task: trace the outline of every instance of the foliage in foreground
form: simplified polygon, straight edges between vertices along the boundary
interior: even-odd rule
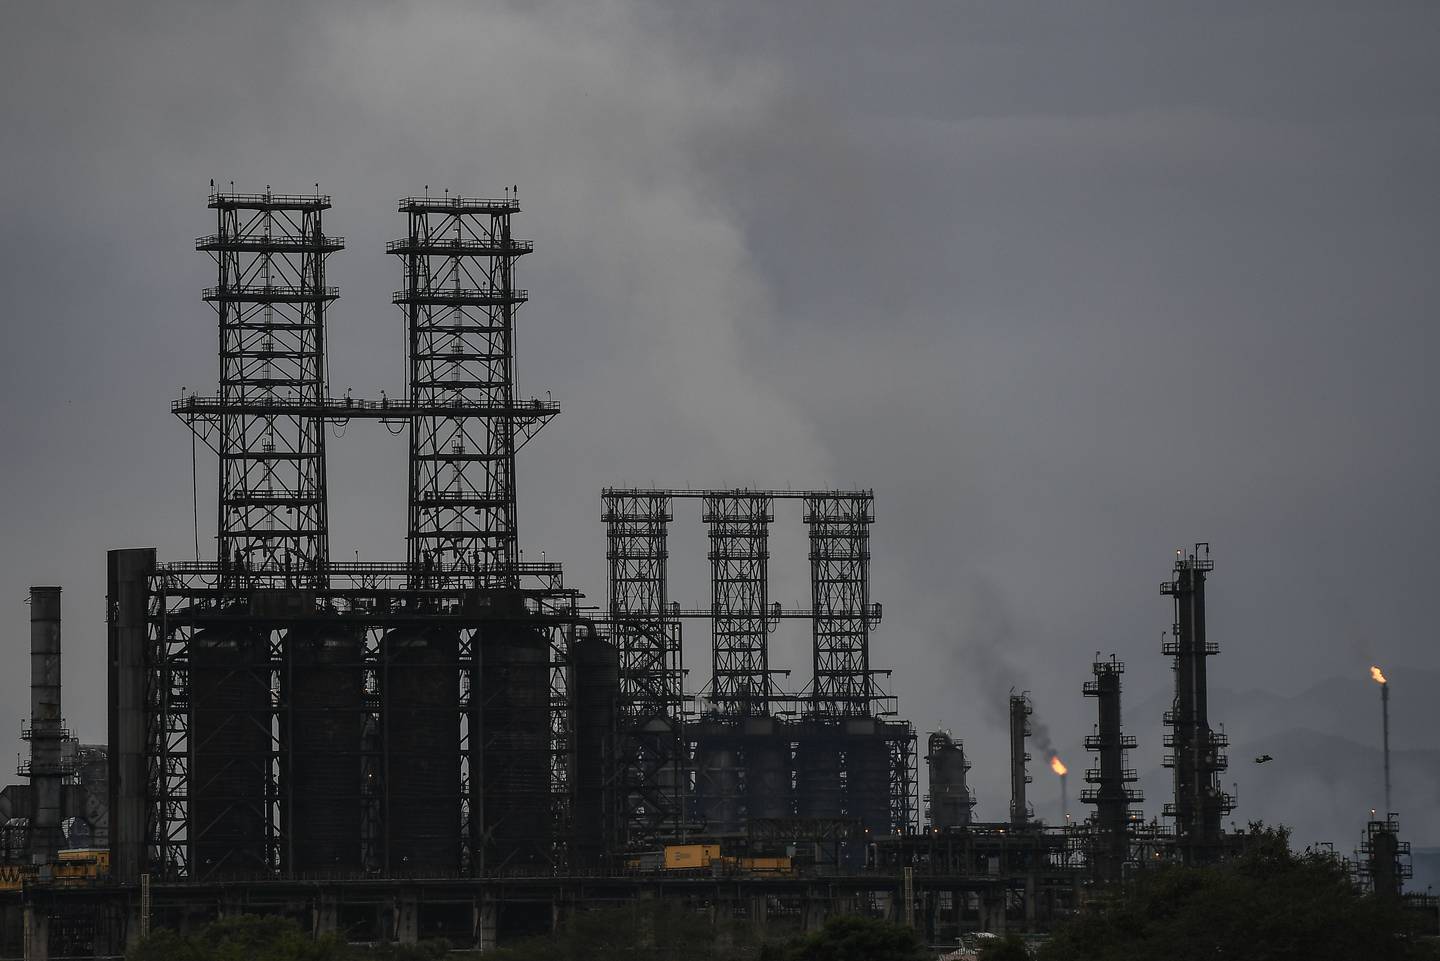
[[[1031,956],[1024,939],[1014,934],[989,940],[982,944],[978,953],[978,961],[1030,961]]]
[[[1255,961],[1403,961],[1440,958],[1431,945],[1417,941],[1401,908],[1360,891],[1339,859],[1330,852],[1290,852],[1287,830],[1251,825],[1253,842],[1241,856],[1224,864],[1205,868],[1168,867],[1142,872],[1110,901],[1062,925],[1040,951],[1040,961],[1137,961],[1141,959]]]
[[[924,961],[932,955],[915,931],[902,925],[868,918],[843,916],[830,919],[821,929],[792,944],[778,956],[786,961]]]

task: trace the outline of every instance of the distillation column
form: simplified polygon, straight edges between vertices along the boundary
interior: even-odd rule
[[[61,824],[61,798],[64,769],[63,744],[68,735],[61,714],[61,587],[32,587],[30,591],[31,649],[31,711],[29,724],[22,732],[31,744],[29,765],[22,765],[20,773],[30,777],[33,801],[33,819],[31,823],[32,863],[41,866],[53,864],[63,843]]]
[[[1095,733],[1085,738],[1084,748],[1097,753],[1097,764],[1085,772],[1086,783],[1094,786],[1082,790],[1080,801],[1096,805],[1096,810],[1091,820],[1093,843],[1091,858],[1097,881],[1112,882],[1121,880],[1123,865],[1129,857],[1130,804],[1143,800],[1141,792],[1128,786],[1138,779],[1136,771],[1126,766],[1126,751],[1136,747],[1135,737],[1123,734],[1121,723],[1121,677],[1125,665],[1112,656],[1108,661],[1096,661],[1092,666],[1094,678],[1083,685],[1083,695],[1096,698],[1098,715]]]
[[[967,774],[972,766],[965,755],[963,741],[954,740],[947,732],[930,733],[926,758],[929,771],[930,797],[930,821],[932,828],[941,832],[970,824],[975,800],[967,785]]]
[[[1221,819],[1233,810],[1234,799],[1222,790],[1218,776],[1229,764],[1222,751],[1227,742],[1223,734],[1211,730],[1208,714],[1207,659],[1218,652],[1218,644],[1207,639],[1205,609],[1205,577],[1214,568],[1207,543],[1199,543],[1188,556],[1177,550],[1173,580],[1161,584],[1161,593],[1174,598],[1173,636],[1162,644],[1162,653],[1175,657],[1175,695],[1172,709],[1163,718],[1170,731],[1163,744],[1174,752],[1165,756],[1165,765],[1173,769],[1174,799],[1164,809],[1165,816],[1176,818],[1176,848],[1185,864],[1203,864],[1217,861],[1222,854]]]
[[[1011,791],[1010,822],[1017,827],[1026,824],[1030,818],[1030,808],[1026,798],[1027,786],[1032,779],[1027,770],[1027,764],[1031,757],[1026,750],[1026,741],[1031,732],[1029,717],[1034,712],[1029,697],[1023,693],[1010,695],[1008,709],[1010,741],[1010,781]]]

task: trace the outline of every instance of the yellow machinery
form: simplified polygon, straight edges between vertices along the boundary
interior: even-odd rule
[[[789,856],[760,857],[756,856],[731,856],[722,854],[720,844],[688,844],[684,845],[667,845],[664,850],[663,869],[667,871],[709,870],[714,873],[757,875],[788,875],[794,872],[792,860]]]
[[[106,849],[71,849],[58,852],[58,860],[52,867],[53,884],[64,886],[77,886],[91,883],[110,874],[110,852]],[[39,873],[34,865],[6,864],[0,866],[0,890],[17,890],[37,878]]]

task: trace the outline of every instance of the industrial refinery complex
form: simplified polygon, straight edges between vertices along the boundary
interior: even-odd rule
[[[1100,656],[1075,687],[1096,709],[1075,817],[1045,824],[1029,804],[1031,698],[1021,690],[1009,696],[1011,806],[1004,821],[977,820],[963,741],[946,731],[916,731],[886,679],[880,603],[871,594],[872,490],[604,489],[596,508],[607,534],[608,590],[604,608],[586,607],[557,562],[523,560],[517,526],[516,453],[560,412],[553,400],[516,396],[517,268],[533,245],[511,235],[519,200],[424,195],[399,201],[396,303],[406,322],[407,384],[378,400],[332,396],[327,381],[327,258],[345,243],[323,230],[330,197],[212,192],[214,231],[195,243],[216,262],[216,283],[202,294],[218,315],[219,391],[180,396],[172,411],[219,460],[214,559],[175,562],[144,546],[107,552],[108,733],[105,745],[78,744],[64,725],[60,587],[31,589],[32,701],[21,782],[0,791],[0,955],[24,958],[114,956],[155,928],[191,929],[218,917],[249,913],[290,916],[311,931],[370,943],[439,937],[480,949],[550,930],[570,912],[640,896],[673,900],[700,912],[803,932],[838,914],[866,914],[911,924],[937,946],[970,932],[1040,932],[1132,874],[1159,863],[1212,864],[1245,849],[1249,835],[1222,827],[1236,803],[1221,787],[1228,741],[1208,714],[1206,592],[1213,566],[1208,543],[1178,552],[1161,589],[1175,609],[1161,654],[1174,659],[1174,702],[1161,720],[1174,789],[1159,819],[1143,819],[1122,706],[1123,662]],[[395,560],[333,560],[328,542],[326,444],[331,425],[374,419],[409,437],[406,556]],[[685,610],[668,595],[669,532],[678,502],[695,500],[709,537],[710,607]],[[809,543],[810,603],[790,609],[770,598],[769,534],[774,524],[804,524]],[[1400,899],[1409,859],[1395,819],[1383,812],[1366,827],[1357,871],[1376,892]],[[770,665],[769,637],[783,618],[810,624],[812,672],[796,682]],[[681,665],[682,627],[708,621],[710,669]]]

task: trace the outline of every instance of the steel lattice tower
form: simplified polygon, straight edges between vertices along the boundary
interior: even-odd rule
[[[805,495],[804,519],[809,527],[813,619],[813,709],[819,715],[870,716],[877,694],[869,662],[869,633],[879,614],[878,605],[871,605],[869,597],[869,528],[874,519],[872,491]]]
[[[713,678],[712,697],[722,715],[769,716],[772,688],[768,657],[768,526],[774,519],[772,496],[761,493],[706,493],[703,520],[709,527],[710,551]]]
[[[196,241],[196,248],[211,253],[218,267],[217,285],[203,293],[219,314],[220,392],[207,413],[180,413],[220,457],[217,558],[232,571],[291,571],[318,579],[328,560],[324,418],[315,414],[327,395],[325,355],[326,308],[339,294],[325,282],[325,257],[343,247],[343,240],[323,234],[322,212],[330,207],[329,196],[274,194],[268,188],[265,194],[212,193],[208,205],[217,211],[217,232]]]
[[[399,202],[399,211],[407,216],[408,236],[386,246],[404,262],[404,287],[393,295],[407,317],[410,420],[408,548],[410,562],[433,572],[462,568],[487,587],[514,587],[518,584],[514,453],[555,413],[547,404],[517,404],[514,371],[514,322],[517,308],[528,299],[527,292],[513,286],[515,261],[532,250],[532,243],[511,238],[511,215],[519,211],[518,200],[447,197],[410,197]]]
[[[1233,798],[1222,790],[1217,775],[1228,767],[1228,758],[1221,752],[1228,744],[1225,734],[1211,730],[1208,715],[1207,658],[1218,653],[1218,644],[1206,639],[1205,592],[1206,574],[1214,569],[1207,544],[1201,542],[1189,556],[1177,551],[1173,580],[1161,584],[1161,593],[1173,597],[1175,612],[1171,638],[1162,644],[1162,653],[1175,658],[1175,696],[1172,710],[1164,714],[1164,723],[1172,729],[1164,738],[1164,746],[1174,750],[1163,761],[1174,773],[1174,800],[1163,808],[1165,816],[1176,818],[1176,846],[1187,865],[1216,861],[1221,855],[1221,821],[1235,807]]]
[[[667,617],[668,524],[673,518],[670,495],[659,492],[621,492],[606,490],[603,519],[607,527],[609,574],[609,612],[611,628],[620,658],[619,758],[623,781],[619,791],[621,828],[630,842],[679,828],[684,815],[683,673],[678,625]]]

